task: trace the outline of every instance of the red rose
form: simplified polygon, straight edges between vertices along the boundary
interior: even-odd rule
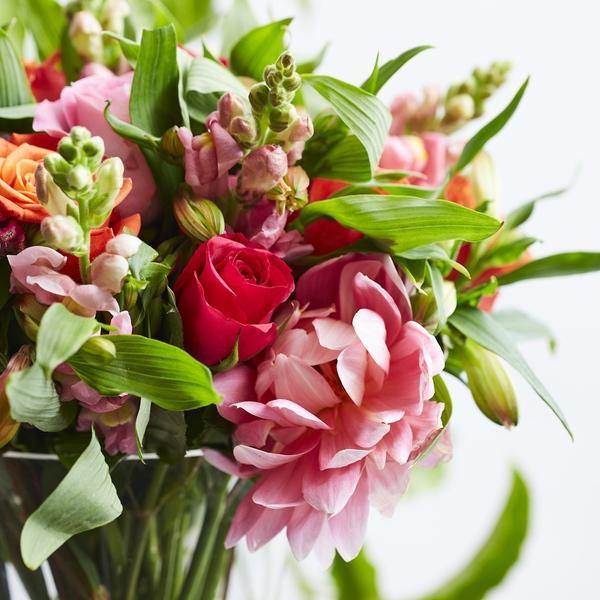
[[[277,327],[271,320],[274,310],[290,296],[294,288],[294,282],[291,271],[283,261],[268,251],[252,244],[241,234],[226,234],[211,238],[199,247],[176,281],[174,288],[178,306],[183,322],[185,347],[195,357],[206,364],[215,365],[230,355],[237,339],[240,360],[246,360],[265,348],[275,340]]]

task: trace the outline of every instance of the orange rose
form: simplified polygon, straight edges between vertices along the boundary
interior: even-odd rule
[[[51,151],[25,143],[18,146],[0,138],[0,211],[2,219],[14,218],[20,221],[39,223],[48,215],[45,209],[38,201],[35,186],[35,172],[44,157]]]

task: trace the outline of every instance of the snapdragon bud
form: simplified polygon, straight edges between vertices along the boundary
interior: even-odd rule
[[[119,255],[106,253],[103,253],[94,259],[91,265],[90,272],[92,283],[108,290],[114,293],[120,292],[125,278],[129,271],[129,263],[125,258]]]
[[[95,171],[99,166],[105,153],[105,145],[103,140],[100,136],[95,136],[84,142],[81,148],[86,158],[86,162],[88,167],[91,171]]]
[[[292,142],[304,142],[311,138],[314,132],[314,127],[311,119],[309,115],[305,113],[306,114],[299,114],[295,120],[291,124],[289,129],[288,140]]]
[[[80,191],[89,187],[92,182],[92,177],[89,168],[79,163],[70,169],[66,176],[67,184],[75,190]]]
[[[266,195],[268,199],[275,202],[278,213],[283,214],[286,210],[292,212],[302,208],[308,203],[308,188],[310,183],[310,179],[304,170],[300,167],[293,167],[289,168],[286,174]]]
[[[259,113],[263,111],[269,102],[269,95],[270,91],[268,86],[264,83],[257,83],[251,87],[249,94],[249,100],[251,105],[254,112]]]
[[[74,47],[78,54],[85,60],[91,62],[98,62],[102,57],[103,50],[102,33],[102,27],[94,15],[87,11],[79,11],[73,15],[69,29],[69,36]]]
[[[137,237],[133,235],[125,233],[121,233],[107,242],[105,248],[107,253],[120,255],[125,258],[129,258],[135,255],[138,251],[142,243],[142,241]]]
[[[269,118],[269,126],[272,131],[279,133],[287,129],[298,117],[297,111],[292,104],[285,104],[281,106],[275,107],[270,111]]]
[[[48,245],[53,248],[71,252],[76,250],[82,246],[84,241],[84,235],[81,227],[77,221],[71,216],[57,215],[47,217],[42,221],[40,229],[43,236]]]
[[[281,54],[276,61],[275,66],[285,77],[289,77],[295,73],[295,61],[293,56],[290,52],[286,51]]]
[[[183,157],[185,153],[185,149],[177,133],[178,128],[174,126],[169,129],[161,136],[160,143],[161,150],[170,156],[175,158],[179,158]]]
[[[270,145],[265,145],[251,152],[243,161],[238,183],[241,194],[259,195],[267,192],[273,188],[283,177],[287,173],[288,165],[287,155],[280,146]]]
[[[116,358],[116,348],[113,342],[108,339],[109,336],[101,335],[95,335],[88,339],[83,346],[83,350],[98,359],[101,364],[107,364]]]
[[[182,232],[195,241],[200,243],[204,242],[213,237],[222,234],[225,230],[225,224],[223,214],[216,204],[209,200],[191,197],[192,196],[187,188],[181,188],[174,200],[173,206],[175,218]]]
[[[471,340],[467,340],[464,346],[460,349],[459,354],[463,358],[462,362],[467,376],[469,388],[478,407],[484,415],[494,422],[509,428],[518,423],[518,409],[515,392],[511,381],[498,357]]]
[[[67,213],[67,206],[72,203],[71,201],[55,182],[49,171],[41,163],[37,168],[35,174],[36,190],[36,194],[39,201],[45,208],[50,215],[63,215]]]
[[[475,114],[475,103],[471,95],[466,94],[459,94],[448,99],[446,103],[446,113],[447,119],[458,122],[467,121],[473,118]]]
[[[490,155],[484,151],[480,151],[473,160],[471,164],[471,172],[470,177],[474,196],[478,205],[485,201],[497,202],[499,195],[499,188],[498,179],[494,163]],[[494,207],[492,207],[491,214],[494,214]]]
[[[250,145],[255,141],[257,133],[254,120],[251,116],[248,118],[237,116],[232,119],[229,125],[229,132],[241,145]]]
[[[95,184],[95,189],[96,193],[90,204],[90,211],[94,216],[93,226],[98,226],[103,222],[114,206],[114,203],[123,185],[123,179],[124,167],[121,159],[114,157],[105,160],[96,173]]]
[[[249,111],[249,108],[244,100],[236,94],[227,91],[219,100],[217,106],[219,117],[219,122],[225,129],[229,128],[231,121],[236,117],[246,117]]]

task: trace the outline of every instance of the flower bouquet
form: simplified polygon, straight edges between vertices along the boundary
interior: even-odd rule
[[[428,47],[413,48],[375,67],[360,86],[317,73],[319,59],[298,64],[286,46],[289,19],[244,30],[223,57],[205,45],[187,45],[212,19],[190,19],[184,2],[164,2],[171,10],[157,15],[154,2],[139,15],[121,0],[73,1],[67,7],[45,0],[0,31],[0,298],[1,356],[6,368],[0,378],[0,500],[3,561],[12,563],[32,599],[47,598],[53,593],[39,567],[47,561],[60,598],[111,598],[212,599],[226,583],[235,547],[243,538],[253,551],[284,530],[297,560],[314,552],[325,566],[338,554],[347,562],[359,554],[371,506],[390,516],[409,482],[411,470],[449,460],[452,402],[442,373],[461,379],[486,417],[507,428],[518,424],[518,406],[505,362],[522,375],[568,430],[568,422],[514,344],[515,335],[544,332],[542,325],[521,311],[495,312],[492,306],[502,286],[531,279],[600,269],[598,253],[570,253],[535,259],[522,226],[534,210],[537,198],[505,215],[498,205],[494,165],[483,146],[507,124],[526,91],[525,81],[509,105],[467,141],[453,133],[483,115],[486,101],[506,80],[509,65],[498,62],[446,90],[397,97],[389,111],[376,95],[404,65]],[[20,35],[26,29],[42,62],[23,61]]]

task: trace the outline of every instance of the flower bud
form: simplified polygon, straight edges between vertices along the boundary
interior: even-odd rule
[[[129,258],[136,254],[141,246],[142,242],[139,238],[131,234],[121,233],[107,242],[105,249],[107,253],[119,255],[125,258]]]
[[[98,420],[108,427],[114,427],[129,422],[134,416],[133,406],[131,402],[126,402],[124,405],[113,411],[102,413],[98,413],[97,416]]]
[[[160,146],[163,151],[170,156],[176,158],[184,157],[185,149],[179,138],[177,131],[178,127],[174,126],[167,130],[162,136],[160,142]]]
[[[70,165],[64,157],[57,153],[52,152],[47,155],[44,159],[44,166],[47,171],[54,177],[61,175],[66,175],[70,168]]]
[[[284,104],[274,108],[270,111],[269,118],[269,126],[272,131],[277,132],[282,132],[288,128],[292,123],[296,121],[298,114],[295,108],[292,104]]]
[[[98,136],[94,136],[82,145],[82,150],[87,158],[87,165],[91,171],[95,171],[100,164],[105,153],[105,145],[103,139]]]
[[[3,372],[0,376],[0,448],[9,443],[18,431],[19,424],[12,419],[11,415],[9,399],[6,393],[6,387],[10,374],[21,371],[27,368],[32,364],[29,347],[23,346],[17,353],[12,356]]]
[[[69,187],[79,191],[89,187],[92,182],[92,177],[89,169],[85,165],[78,164],[70,169],[66,176]]]
[[[175,197],[173,207],[176,220],[181,230],[189,237],[198,242],[203,242],[224,232],[225,228],[224,218],[222,213],[218,207],[212,201],[205,199],[197,199],[192,197],[187,189],[182,188]]]
[[[91,139],[91,133],[86,127],[77,125],[72,127],[68,135],[75,144],[79,145]]]
[[[267,65],[264,70],[263,74],[263,78],[269,88],[272,89],[276,88],[282,83],[284,78],[282,73],[273,65]]]
[[[447,100],[445,110],[446,108],[446,119],[458,122],[464,122],[472,119],[475,114],[475,104],[471,95],[463,93],[452,97]]]
[[[229,132],[240,144],[249,145],[255,140],[257,132],[253,117],[246,118],[239,116],[232,119],[229,125]]]
[[[218,102],[217,107],[219,115],[219,122],[224,128],[228,129],[232,120],[236,117],[245,117],[249,111],[245,101],[239,96],[233,93],[229,92],[222,95]]]
[[[46,209],[49,214],[54,215],[63,215],[67,213],[67,206],[72,202],[55,182],[49,171],[41,163],[37,168],[35,174],[36,190],[36,194],[39,201]]]
[[[90,272],[92,283],[108,290],[114,293],[120,292],[123,285],[124,278],[129,273],[129,263],[125,258],[119,255],[106,253],[102,253],[92,261]]]
[[[41,233],[48,245],[53,248],[71,252],[76,250],[83,245],[84,237],[82,228],[72,216],[56,215],[47,217],[41,222]]]
[[[304,142],[311,138],[314,132],[313,122],[308,114],[300,114],[293,122],[290,126],[289,133],[287,137],[290,142]]]
[[[98,62],[102,57],[103,50],[102,33],[102,27],[94,15],[87,11],[79,11],[73,15],[69,29],[69,36],[74,47],[78,54],[85,60],[89,62]]]
[[[21,313],[30,317],[39,323],[47,309],[47,307],[39,303],[33,294],[23,294],[18,297],[16,304],[17,310],[21,312]]]
[[[467,340],[465,344],[459,351],[464,369],[467,375],[469,388],[478,407],[484,415],[494,422],[509,428],[518,423],[518,409],[515,392],[511,381],[498,357],[477,344],[471,340]]]
[[[251,87],[249,94],[249,100],[253,110],[258,113],[262,112],[267,105],[269,101],[269,87],[264,83],[257,83]]]
[[[438,307],[432,290],[425,294],[418,293],[411,296],[411,303],[413,312],[414,320],[423,325],[431,334],[437,331],[441,315],[446,320],[456,311],[457,301],[456,285],[449,281],[443,281],[442,286],[442,306]]]
[[[0,224],[0,257],[4,257],[8,255],[17,254],[24,249],[26,240],[23,226],[14,218]]]
[[[485,151],[481,151],[476,155],[471,164],[471,180],[473,193],[478,205],[485,201],[490,201],[494,202],[498,200],[498,193],[499,185],[494,163],[489,154]]]
[[[113,342],[108,339],[109,336],[97,335],[90,338],[84,343],[83,348],[86,352],[98,359],[101,364],[105,364],[109,363],[116,358],[116,348]]]
[[[293,73],[291,76],[284,79],[283,84],[284,89],[289,92],[293,92],[300,88],[302,84],[301,76],[297,73]]]
[[[255,195],[260,195],[272,189],[275,185],[286,173],[288,168],[287,155],[280,146],[270,145],[265,145],[251,152],[243,161],[240,176],[238,182],[241,194],[249,193]]]
[[[106,218],[114,206],[114,202],[123,185],[123,177],[124,167],[121,159],[114,157],[104,161],[96,173],[95,190],[96,194],[90,203],[90,212],[95,216],[91,226],[99,226]]]
[[[70,137],[66,136],[61,139],[58,144],[57,149],[59,153],[66,161],[71,162],[75,161],[79,155],[79,151],[76,145],[72,142]]]
[[[284,75],[288,77],[294,74],[295,70],[295,61],[293,55],[289,52],[286,51],[279,56],[277,60],[275,65],[278,70]]]
[[[278,107],[288,102],[291,96],[284,91],[279,89],[272,89],[269,93],[268,99],[270,104],[274,107]]]

